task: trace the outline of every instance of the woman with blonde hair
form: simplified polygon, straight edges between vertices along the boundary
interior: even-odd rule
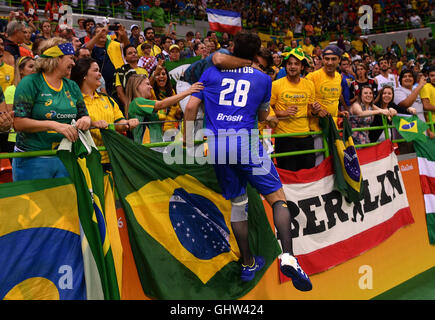
[[[17,86],[14,98],[13,109],[15,113],[14,126],[17,133],[15,152],[39,151],[56,149],[62,139],[66,138],[74,143],[78,137],[78,129],[84,131],[89,129],[91,122],[80,89],[76,83],[69,79],[71,70],[74,65],[74,49],[72,44],[61,38],[56,37],[42,42],[40,47],[41,55],[36,61],[36,73],[25,76]],[[14,158],[12,164],[14,181],[22,180],[51,178],[68,176],[68,173],[61,160],[56,156],[44,157]],[[74,119],[75,124],[71,124]]]
[[[161,142],[163,141],[162,128],[157,112],[159,110],[167,108],[177,104],[180,101],[193,93],[201,91],[203,87],[202,83],[196,82],[187,90],[183,92],[166,98],[162,100],[150,100],[153,98],[152,89],[149,79],[141,75],[133,75],[128,79],[126,90],[127,104],[126,113],[129,119],[136,118],[141,122],[147,121],[156,122],[145,125],[147,126],[141,125],[132,130],[134,141],[140,144],[146,143]]]

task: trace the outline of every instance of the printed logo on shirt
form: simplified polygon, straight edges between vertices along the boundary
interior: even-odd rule
[[[239,122],[242,121],[243,117],[242,115],[233,116],[229,115],[224,115],[223,113],[219,113],[217,116],[216,120],[223,121]]]
[[[322,94],[323,94],[325,98],[339,98],[340,94],[340,90],[341,89],[332,87],[321,86],[320,90]]]
[[[289,91],[283,91],[285,92],[281,93],[280,98],[286,102],[286,103],[297,104],[301,104],[308,103],[308,98],[307,94],[302,92],[298,93],[296,93]]]
[[[72,100],[70,92],[67,90],[66,89],[65,94],[66,96],[70,102],[71,107],[75,107],[74,102]]]
[[[45,102],[45,106],[50,106],[52,103],[52,99],[50,99]]]
[[[48,113],[45,114],[45,117],[48,119],[74,119],[76,118],[76,114],[67,114],[57,113],[57,112],[52,110]]]

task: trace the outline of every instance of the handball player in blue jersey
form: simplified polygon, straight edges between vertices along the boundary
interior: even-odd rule
[[[248,182],[264,196],[273,209],[274,223],[280,237],[283,253],[281,257],[281,271],[291,279],[296,289],[307,292],[313,288],[308,277],[302,269],[293,255],[290,214],[280,179],[274,165],[268,155],[264,152],[256,130],[258,122],[265,121],[269,113],[269,105],[271,93],[271,80],[268,75],[252,67],[246,67],[227,70],[211,66],[202,75],[200,80],[204,85],[204,90],[192,95],[185,109],[184,142],[189,145],[193,142],[192,124],[196,117],[200,103],[204,101],[205,111],[205,123],[208,133],[209,148],[218,181],[224,197],[232,202],[231,225],[241,253],[241,280],[248,281],[254,279],[255,275],[265,264],[263,257],[253,255],[250,250],[248,236],[248,200],[246,187]],[[253,61],[261,46],[261,41],[255,33],[241,32],[234,37],[234,56]]]

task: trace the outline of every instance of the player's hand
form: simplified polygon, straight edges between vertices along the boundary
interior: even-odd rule
[[[202,83],[201,82],[197,82],[193,84],[189,89],[189,90],[191,93],[195,93],[200,91],[204,89],[204,87]]]

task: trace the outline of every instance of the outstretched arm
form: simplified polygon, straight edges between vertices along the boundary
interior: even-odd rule
[[[191,96],[186,106],[184,113],[183,137],[183,141],[185,145],[186,144],[188,140],[192,144],[194,140],[193,124],[197,116],[197,114],[201,101],[200,99],[194,96]]]

